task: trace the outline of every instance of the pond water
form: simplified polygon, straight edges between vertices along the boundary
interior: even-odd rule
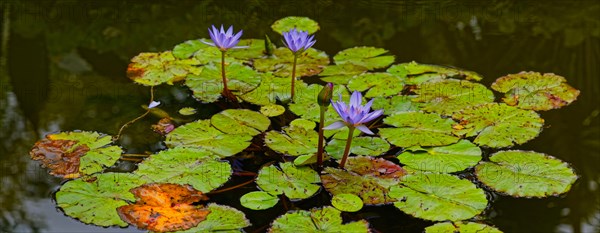
[[[516,148],[550,154],[571,164],[580,177],[570,192],[562,196],[539,199],[519,199],[507,196],[493,196],[491,208],[484,214],[486,221],[506,232],[600,232],[600,65],[600,5],[593,1],[554,1],[541,3],[536,1],[497,1],[486,3],[471,1],[402,1],[360,0],[351,4],[327,0],[287,3],[276,1],[207,1],[150,2],[146,4],[91,1],[2,2],[2,36],[0,80],[0,232],[138,232],[133,228],[104,228],[85,225],[64,215],[55,206],[51,195],[62,184],[60,179],[50,177],[38,162],[30,160],[28,153],[34,143],[48,133],[76,130],[91,130],[115,135],[122,124],[144,112],[140,105],[147,104],[148,88],[134,84],[124,75],[130,58],[141,52],[165,51],[188,39],[208,37],[207,28],[212,24],[235,25],[236,29],[244,29],[244,38],[262,38],[266,32],[279,45],[279,36],[269,29],[274,20],[291,15],[307,16],[319,22],[321,29],[316,35],[317,42],[315,47],[332,55],[345,48],[363,45],[387,48],[396,58],[396,62],[417,61],[421,63],[449,65],[475,71],[486,78],[481,82],[488,87],[497,77],[522,71],[534,71],[558,74],[567,78],[569,84],[581,91],[579,99],[567,107],[540,113],[546,122],[542,134],[537,138]],[[419,232],[433,223],[412,218],[391,206],[366,208],[360,211],[379,232]],[[161,118],[150,115],[125,130],[121,144],[128,153],[154,152],[166,148],[161,143],[161,137],[151,131],[149,126]],[[174,112],[183,106],[195,106],[207,113],[219,111],[194,102],[185,88],[163,85],[156,89],[156,98],[163,102],[165,111]],[[272,219],[283,213],[283,209],[272,209],[265,211],[244,211],[253,224],[247,231],[264,231]],[[229,192],[212,201],[229,204],[240,209],[239,197],[255,187],[250,185],[241,190]],[[114,170],[133,170],[136,165],[121,161]]]

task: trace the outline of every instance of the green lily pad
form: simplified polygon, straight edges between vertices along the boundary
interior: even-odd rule
[[[380,128],[379,133],[382,137],[392,144],[400,147],[421,146],[439,146],[448,145],[456,142],[460,139],[452,134],[453,129],[452,126],[454,122],[450,119],[445,119],[436,114],[430,114],[418,112],[407,112],[405,113],[399,113],[389,116],[384,119],[384,123],[397,127],[395,128]]]
[[[228,181],[232,173],[231,167],[228,162],[220,161],[216,160],[217,156],[208,151],[190,148],[172,148],[174,149],[165,150],[151,156],[138,165],[138,169],[133,173],[146,177],[151,180],[158,183],[169,183],[185,185],[188,184],[192,186],[197,190],[206,193],[211,191],[221,186]]]
[[[219,49],[214,46],[209,45],[201,42],[202,41],[213,43],[210,39],[202,38],[203,39],[189,40],[175,46],[173,50],[173,54],[176,58],[181,59],[185,59],[192,58],[197,61],[199,65],[205,65],[211,63],[219,63],[220,65],[222,53]],[[226,64],[237,62],[240,63],[244,60],[238,60],[229,55],[229,51],[234,50],[232,49],[227,52],[225,59]]]
[[[192,90],[194,97],[203,102],[209,103],[217,101],[221,94],[223,87],[220,63],[205,65],[203,72],[197,75],[189,75],[186,79],[185,85],[189,87]],[[249,92],[258,87],[261,82],[261,75],[249,67],[243,65],[238,63],[232,63],[226,66],[226,73],[228,89],[232,91],[232,93],[239,96]]]
[[[378,156],[383,154],[389,150],[390,146],[388,142],[380,138],[376,137],[356,137],[352,139],[352,143],[350,149],[351,154],[359,155]],[[346,139],[337,139],[333,138],[327,145],[325,149],[330,156],[337,159],[341,159],[344,150],[346,145]]]
[[[261,106],[260,111],[262,114],[268,117],[273,117],[281,115],[285,112],[285,107],[275,104],[268,104],[270,105]]]
[[[256,70],[262,72],[273,72],[274,75],[281,77],[291,77],[293,66],[294,55],[290,50],[284,47],[275,49],[272,56],[256,59],[254,61],[253,65]],[[296,78],[306,76],[312,76],[320,73],[326,65],[330,63],[328,55],[324,52],[311,48],[307,50],[298,56],[296,68]],[[289,80],[290,84],[291,86],[291,80]]]
[[[496,148],[508,147],[517,144],[522,144],[538,136],[542,129],[544,121],[537,113],[531,110],[525,110],[503,104],[491,103],[464,110],[452,116],[461,123],[454,126],[457,135],[464,135],[468,137],[476,136],[474,141],[476,144]]]
[[[397,95],[386,98],[384,97],[375,97],[372,105],[372,109],[384,109],[384,114],[388,115],[392,115],[396,113],[412,112],[420,110],[419,103],[413,102],[412,99],[416,96]]]
[[[390,74],[386,73],[366,73],[356,76],[350,80],[348,84],[348,88],[352,91],[356,90],[362,92],[367,91],[365,95],[367,98],[391,96],[400,94],[404,87],[403,81],[399,78]]]
[[[325,174],[320,176],[324,187],[329,193],[334,195],[345,194],[353,194],[360,197],[365,205],[373,205],[388,204],[397,201],[388,195],[390,187],[398,184],[400,180],[406,173],[401,167],[389,161],[380,158],[376,158],[359,156],[360,157],[352,157],[348,158],[346,166],[347,170],[343,170],[329,167],[325,168]]]
[[[460,140],[458,143],[446,146],[428,148],[414,147],[406,148],[404,152],[398,156],[399,161],[407,166],[417,170],[447,173],[462,171],[477,164],[481,159],[481,149],[469,141],[467,140]]]
[[[216,203],[209,203],[207,209],[211,212],[207,215],[205,220],[199,223],[196,227],[189,229],[185,231],[179,231],[176,233],[186,233],[209,232],[229,233],[238,232],[243,232],[242,229],[251,225],[250,221],[246,218],[244,213],[234,208],[228,206],[215,204]]]
[[[47,135],[45,139],[39,141],[35,144],[30,153],[33,160],[42,160],[43,166],[51,169],[50,174],[61,177],[70,178],[75,178],[83,175],[87,175],[102,171],[105,167],[109,167],[115,164],[118,160],[122,152],[121,148],[117,146],[110,146],[113,137],[95,132],[84,132],[65,132]]]
[[[187,116],[196,114],[197,110],[191,107],[185,107],[183,108],[182,108],[177,112],[181,115]]]
[[[445,233],[449,232],[460,233],[502,233],[501,231],[494,227],[487,225],[479,223],[469,222],[458,222],[454,223],[450,222],[441,222],[425,228],[425,233]]]
[[[268,209],[274,206],[278,203],[279,199],[277,196],[272,195],[267,192],[261,191],[253,191],[255,192],[251,192],[247,193],[240,198],[240,201],[241,205],[247,208],[254,210],[261,210]]]
[[[403,63],[391,66],[387,71],[387,72],[400,77],[405,78],[407,84],[414,85],[418,85],[424,82],[438,79],[455,78],[463,78],[467,80],[480,81],[483,77],[476,73],[471,71],[468,71],[450,67],[446,67],[437,65],[423,64],[415,63],[417,62],[413,61],[409,63]]]
[[[332,205],[339,210],[349,212],[354,212],[358,211],[363,208],[363,203],[361,198],[353,194],[336,194],[338,195],[334,195],[331,201]]]
[[[244,48],[236,48],[230,49],[226,55],[231,57],[242,60],[251,60],[265,56],[265,41],[261,39],[243,39],[235,46],[248,46]]]
[[[472,218],[482,212],[486,207],[488,203],[484,191],[478,188],[470,181],[461,179],[452,175],[431,173],[429,174],[424,173],[420,174],[408,175],[403,178],[401,185],[391,187],[389,196],[398,200],[393,204],[400,210],[415,217],[433,221],[440,221],[449,220],[454,221]]]
[[[349,63],[344,64],[336,65],[331,65],[324,67],[323,71],[319,75],[323,81],[339,85],[346,85],[354,76],[359,75],[369,70],[365,67]]]
[[[355,47],[346,49],[336,54],[333,58],[335,63],[339,65],[348,63],[365,67],[370,70],[381,68],[385,68],[393,63],[395,59],[393,55],[382,55],[388,52],[388,50],[380,48],[370,47],[366,47]]]
[[[195,75],[200,74],[203,69],[197,66],[201,63],[195,59],[176,59],[170,51],[166,52],[158,53],[141,53],[132,59],[127,69],[127,76],[135,82],[147,86],[156,86],[165,83],[172,85],[175,82],[183,80],[188,75]]]
[[[226,133],[231,134],[244,134],[254,136],[259,134],[267,130],[271,122],[266,116],[257,112],[245,109],[228,109],[212,116],[211,120],[211,124],[216,128]]]
[[[573,183],[577,180],[577,176],[567,163],[548,155],[531,151],[524,151],[513,150],[509,151],[501,151],[494,154],[490,157],[490,162],[482,162],[476,166],[475,173],[477,178],[487,186],[499,192],[518,197],[544,197],[562,194],[569,191]]]
[[[264,140],[267,146],[275,151],[283,154],[292,156],[311,155],[317,153],[318,133],[312,128],[300,125],[292,125],[283,129],[283,132],[273,131],[266,132]],[[298,119],[293,121],[297,121]]]
[[[189,123],[176,128],[166,136],[165,144],[170,148],[181,147],[196,148],[209,151],[221,157],[231,156],[240,152],[250,145],[252,136],[243,134],[227,134],[211,126],[210,120],[200,120],[195,122]]]
[[[491,87],[498,92],[505,93],[505,97],[502,99],[506,104],[524,109],[535,110],[545,110],[556,109],[568,105],[577,99],[580,91],[567,84],[564,77],[550,73],[541,74],[537,72],[522,72],[517,74],[512,74],[498,78]]]
[[[352,222],[344,224],[341,215],[340,211],[332,207],[324,207],[321,209],[312,209],[309,211],[302,210],[289,212],[275,219],[271,227],[268,232],[273,233],[300,232],[312,232],[335,233],[343,232],[354,233],[365,233],[369,232],[369,226],[368,222],[364,220]]]
[[[420,109],[429,112],[434,112],[443,115],[451,115],[463,109],[470,107],[493,102],[494,100],[494,94],[482,84],[452,79],[448,79],[446,80],[442,80],[423,83],[415,91],[417,95],[412,101],[419,103]]]
[[[283,33],[295,28],[300,31],[306,31],[310,34],[313,34],[320,29],[320,28],[317,22],[307,17],[288,16],[288,17],[283,18],[276,21],[270,26],[274,31],[279,33],[279,34],[283,35]]]
[[[262,81],[258,87],[252,91],[239,97],[243,100],[250,103],[263,106],[266,105],[274,104],[278,101],[284,102],[289,102],[291,94],[291,80],[288,76],[287,78],[275,77],[270,72],[266,73],[261,73],[262,77]],[[304,89],[306,89],[308,85],[300,80],[296,80],[295,85],[295,93],[302,93]]]
[[[56,194],[56,200],[57,206],[61,208],[66,215],[77,219],[84,223],[107,227],[116,225],[123,227],[128,225],[126,222],[122,221],[118,214],[116,209],[121,206],[128,205],[127,201],[135,201],[135,197],[128,191],[147,182],[143,179],[136,175],[128,173],[104,173],[69,181],[62,185],[60,189]]]
[[[308,167],[297,167],[290,163],[280,163],[278,168],[276,165],[271,165],[267,167],[263,167],[260,171],[256,181],[260,189],[272,195],[278,195],[283,194],[287,197],[292,200],[306,199],[314,195],[320,188],[320,186],[315,184],[321,182],[319,176],[315,171]]]
[[[299,92],[298,91],[294,102],[289,105],[290,111],[304,119],[309,120],[316,122],[320,122],[320,107],[317,102],[318,95],[321,90],[324,86],[313,84]],[[335,85],[332,91],[332,95],[335,101],[337,101],[339,97],[339,94],[342,94],[342,98],[344,101],[348,101],[350,97],[350,94],[344,86],[340,85]],[[333,108],[334,107],[329,107],[325,114],[325,123],[329,124],[341,119]]]

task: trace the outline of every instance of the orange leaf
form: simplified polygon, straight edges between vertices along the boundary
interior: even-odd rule
[[[55,140],[43,139],[35,143],[35,144],[30,153],[30,155],[33,160],[40,160],[43,166],[49,168],[51,174],[58,177],[71,178],[76,178],[80,176],[79,170],[80,162],[80,158],[88,152],[89,148],[85,145],[81,145],[74,147],[78,141],[68,140]]]

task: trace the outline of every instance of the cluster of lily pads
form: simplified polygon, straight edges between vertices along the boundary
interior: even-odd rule
[[[251,225],[242,211],[229,206],[209,202],[208,196],[230,189],[221,187],[235,174],[254,174],[258,191],[247,192],[239,200],[244,208],[255,210],[269,209],[281,202],[305,200],[323,191],[329,193],[331,206],[316,206],[311,210],[292,209],[272,221],[269,232],[370,232],[367,220],[348,222],[342,221],[341,212],[359,212],[364,206],[393,205],[401,211],[417,218],[439,222],[426,228],[425,232],[501,232],[481,218],[489,204],[486,193],[491,192],[518,197],[546,197],[566,193],[577,178],[572,168],[561,160],[539,152],[505,149],[534,139],[541,132],[544,121],[537,112],[564,107],[575,100],[580,92],[568,85],[563,77],[551,73],[523,72],[498,78],[492,85],[492,89],[504,95],[497,103],[493,91],[478,82],[483,78],[477,73],[454,68],[413,62],[394,64],[396,58],[383,48],[365,47],[348,48],[333,56],[333,63],[325,52],[310,47],[315,43],[312,35],[320,29],[316,21],[303,17],[286,17],[275,22],[271,28],[284,36],[284,47],[278,47],[268,39],[240,39],[241,34],[212,27],[210,34],[213,44],[204,39],[186,41],[165,52],[140,54],[132,59],[126,74],[136,83],[154,88],[160,85],[184,84],[194,98],[205,104],[218,104],[223,110],[207,119],[199,119],[175,127],[168,118],[160,120],[168,149],[146,156],[132,173],[103,172],[125,156],[115,137],[95,132],[63,132],[49,135],[35,144],[30,155],[50,169],[50,174],[68,179],[56,193],[56,203],[67,215],[86,223],[101,226],[134,226],[152,231],[208,232],[213,231],[239,231]],[[248,158],[264,162],[258,171],[245,171],[243,165],[230,165]],[[327,104],[332,95],[341,99],[332,107]],[[178,114],[194,114],[195,109],[185,108]],[[483,154],[481,147],[495,150],[491,155]],[[320,163],[320,152],[325,155],[324,164]],[[153,99],[149,109],[158,107]],[[339,106],[349,102],[348,110]],[[368,101],[368,106],[360,106],[361,101]],[[352,134],[355,126],[361,131]],[[381,111],[369,113],[370,108]]]

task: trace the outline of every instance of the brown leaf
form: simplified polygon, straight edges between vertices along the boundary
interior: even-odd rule
[[[170,118],[167,117],[165,118],[160,119],[158,123],[151,126],[154,132],[155,132],[161,135],[165,135],[174,130],[175,129],[175,125],[174,124]]]
[[[76,147],[77,141],[67,140],[56,140],[42,139],[35,144],[30,152],[30,155],[33,160],[39,160],[42,162],[42,166],[51,169],[50,174],[58,177],[69,178],[76,178],[80,176],[79,170],[80,162],[80,158],[88,152],[89,148],[85,145],[80,145]]]
[[[159,232],[177,231],[189,229],[196,226],[211,212],[201,206],[193,206],[192,203],[207,199],[201,192],[194,189],[189,185],[165,184],[146,184],[130,190],[136,197],[136,203],[119,207],[118,212],[121,219],[141,229]]]
[[[405,175],[406,173],[404,169],[390,161],[386,160],[382,158],[376,158],[365,156],[352,157],[352,158],[348,160],[347,169],[361,175],[368,175],[381,178],[399,178]]]

